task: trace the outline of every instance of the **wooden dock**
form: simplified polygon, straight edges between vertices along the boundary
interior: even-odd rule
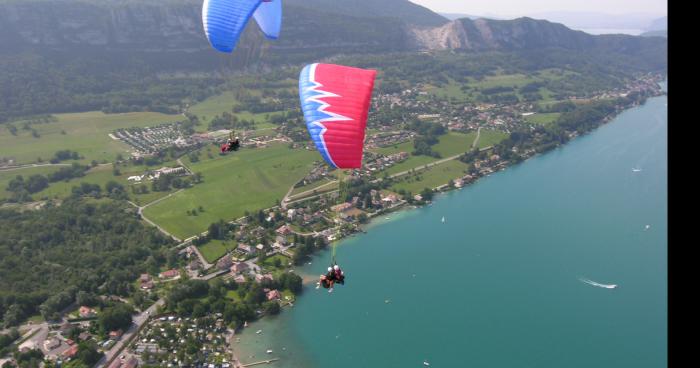
[[[267,360],[241,365],[243,366],[241,367],[249,367],[264,364],[269,364],[274,362],[280,360],[279,358],[275,358]]]

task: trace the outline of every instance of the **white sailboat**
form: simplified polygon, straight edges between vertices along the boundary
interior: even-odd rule
[[[441,221],[443,222],[441,223],[445,223],[445,221],[446,221],[444,216],[443,216]]]

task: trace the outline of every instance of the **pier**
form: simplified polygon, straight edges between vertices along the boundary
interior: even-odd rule
[[[242,367],[249,367],[264,364],[269,364],[274,362],[280,360],[279,358],[275,358],[271,359],[262,361],[255,362],[242,365]]]

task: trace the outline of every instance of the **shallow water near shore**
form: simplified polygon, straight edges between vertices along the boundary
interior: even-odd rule
[[[233,344],[244,363],[280,357],[271,367],[420,367],[426,359],[434,367],[612,367],[667,367],[667,97],[649,99],[645,105],[623,112],[610,123],[555,150],[482,179],[472,186],[438,196],[433,206],[379,216],[366,233],[343,240],[337,249],[337,260],[345,270],[348,282],[331,293],[308,286],[293,308],[285,308],[281,315],[256,322],[242,332],[240,343]],[[321,274],[330,261],[330,252],[325,252],[297,271],[310,276]],[[609,289],[582,282],[582,278],[618,287]]]

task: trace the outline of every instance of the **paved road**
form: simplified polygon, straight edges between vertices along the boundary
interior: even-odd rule
[[[17,170],[35,167],[59,166],[71,166],[71,164],[62,164],[60,163],[56,164],[52,164],[48,163],[50,164],[30,164],[17,166],[2,168],[0,168],[0,171],[8,171]]]
[[[144,209],[150,206],[168,198],[184,190],[184,188],[176,191],[165,196],[155,200],[143,206],[139,206],[131,201],[126,201],[138,209],[138,213],[144,221],[155,227],[164,234],[170,237],[179,242],[183,241],[167,231],[146,217],[143,213]]]
[[[481,126],[479,126],[477,131],[477,135],[475,139],[472,144],[471,148],[477,147],[478,142],[480,138],[480,136]]]
[[[122,350],[131,340],[145,323],[147,322],[150,315],[154,314],[159,305],[163,305],[165,301],[164,299],[160,299],[145,311],[134,316],[132,325],[130,327],[123,335],[119,341],[111,348],[95,366],[95,368],[100,368],[107,365],[120,354]]]
[[[287,201],[294,198],[295,197],[303,197],[303,195],[309,193],[313,193],[314,191],[318,191],[319,189],[338,182],[338,180],[334,180],[329,182],[309,190],[293,195],[289,195],[294,188],[292,187],[283,200],[283,203],[288,203]]]

